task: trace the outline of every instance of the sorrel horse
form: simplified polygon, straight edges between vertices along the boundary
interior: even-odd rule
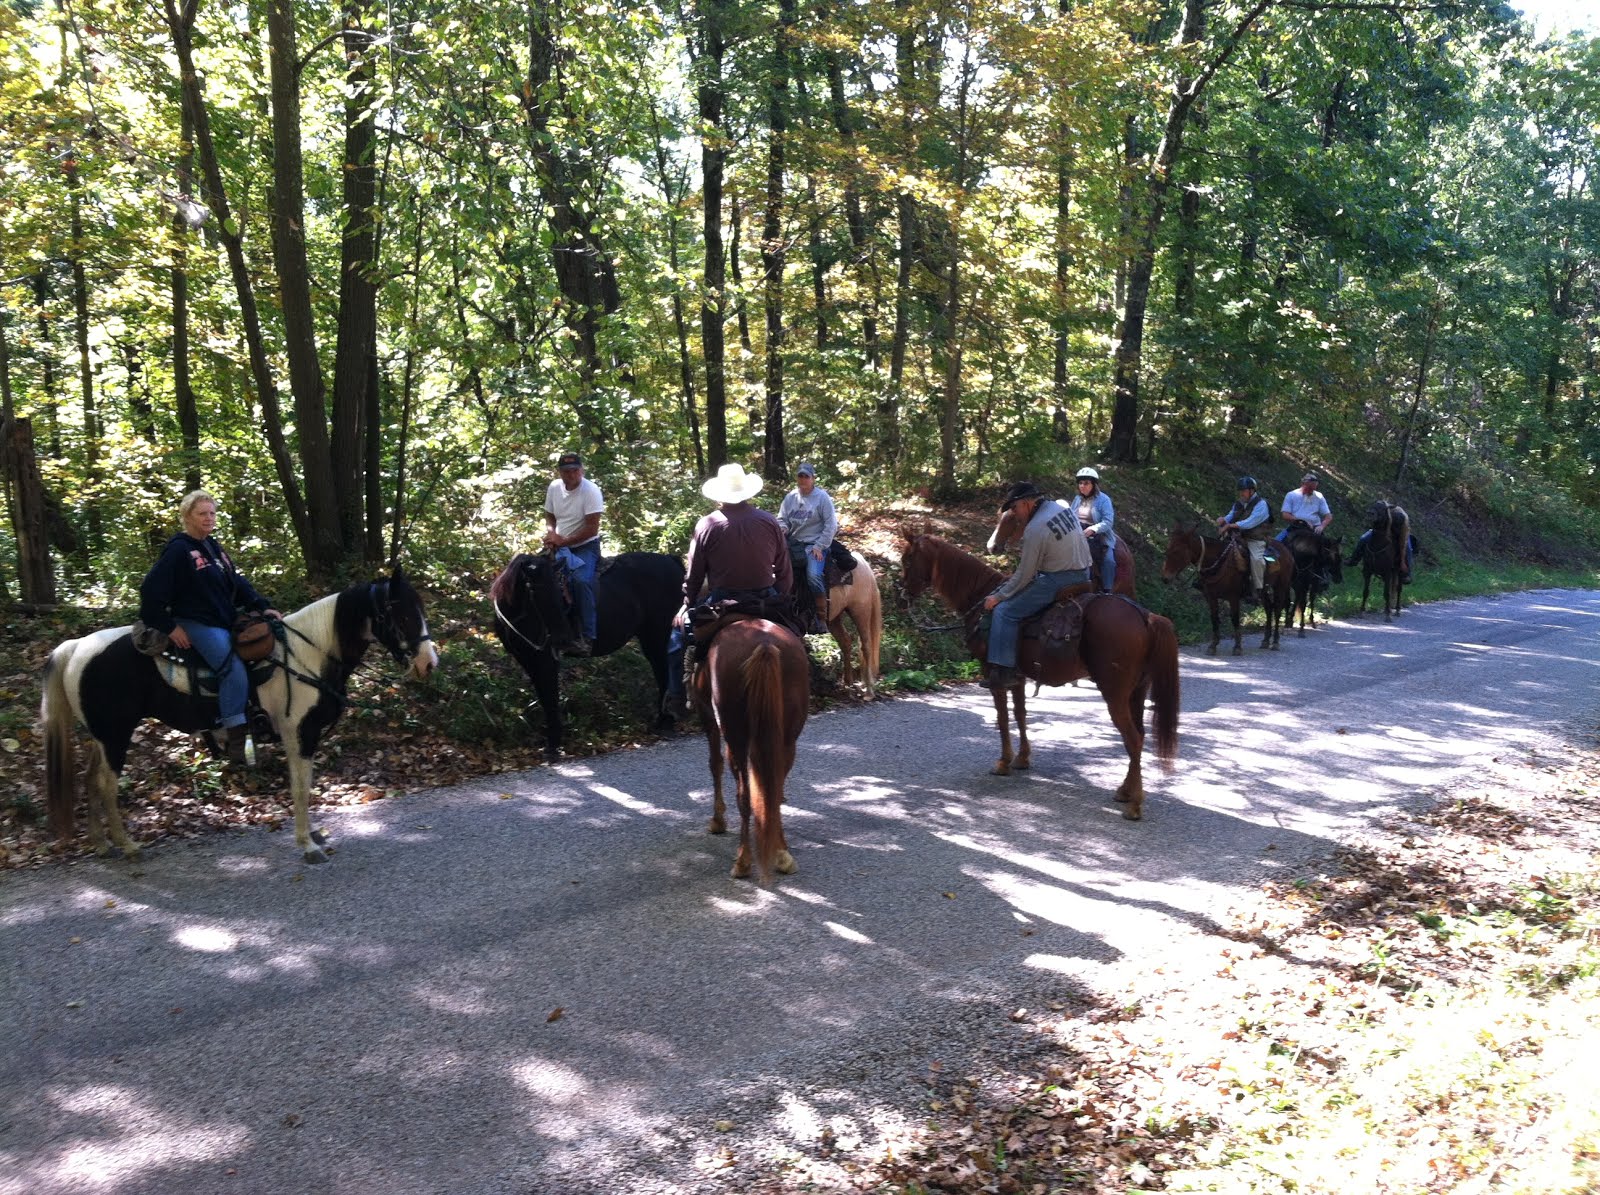
[[[714,811],[707,828],[712,835],[726,833],[723,781],[723,751],[735,781],[735,794],[741,818],[740,846],[731,874],[736,879],[750,876],[753,862],[762,884],[770,884],[773,873],[791,874],[797,866],[786,845],[781,816],[785,781],[793,765],[797,742],[809,710],[809,660],[802,640],[784,628],[766,619],[746,619],[721,627],[694,676],[693,698],[708,740],[709,764],[714,786]]]
[[[1293,626],[1298,618],[1298,636],[1304,638],[1308,617],[1312,628],[1316,626],[1315,599],[1334,584],[1343,582],[1341,537],[1318,534],[1305,522],[1297,520],[1290,529],[1286,542],[1295,560],[1293,606],[1289,615],[1289,623]]]
[[[134,729],[146,718],[155,718],[181,731],[199,732],[212,728],[218,715],[216,699],[190,692],[189,668],[164,658],[153,659],[137,652],[128,627],[118,627],[61,643],[50,655],[40,713],[46,741],[46,790],[51,825],[63,840],[75,830],[73,719],[88,727],[90,759],[87,771],[89,837],[97,853],[106,854],[105,828],[126,857],[136,857],[139,849],[126,835],[117,803],[117,786]],[[251,690],[285,745],[295,822],[295,842],[309,864],[327,861],[322,842],[313,841],[308,812],[313,754],[322,734],[336,722],[344,707],[347,681],[372,642],[380,643],[416,679],[425,677],[439,664],[420,599],[398,568],[392,576],[325,597],[284,617],[285,634],[268,660],[251,667]]]
[[[1039,641],[1025,638],[1021,641],[1018,664],[1024,679],[1009,689],[993,692],[1002,753],[992,772],[998,776],[1031,766],[1024,697],[1027,678],[1059,686],[1088,676],[1098,687],[1130,760],[1115,800],[1125,804],[1124,818],[1141,819],[1143,796],[1141,761],[1145,737],[1145,708],[1147,696],[1155,710],[1155,753],[1167,772],[1178,753],[1179,683],[1177,637],[1170,621],[1119,595],[1096,595],[1085,599],[1078,658],[1068,673],[1039,677]],[[931,588],[946,604],[963,615],[969,652],[984,661],[987,643],[978,630],[983,599],[1005,580],[1004,575],[974,556],[932,535],[904,535],[901,543],[904,592],[912,601]],[[1020,748],[1012,755],[1007,708],[1007,691],[1014,705]]]
[[[1381,584],[1386,622],[1401,613],[1403,587],[1407,579],[1405,572],[1405,553],[1410,537],[1408,516],[1402,508],[1382,499],[1373,503],[1368,512],[1368,524],[1372,532],[1362,550],[1363,593],[1359,612],[1364,614],[1367,607],[1372,577],[1379,576]]]
[[[560,706],[560,660],[563,649],[577,639],[580,630],[564,599],[556,565],[550,555],[517,554],[492,584],[490,592],[496,633],[529,678],[545,715],[546,757],[553,761],[560,756],[563,730]],[[664,554],[635,552],[616,556],[603,565],[596,581],[596,638],[591,655],[611,655],[634,638],[652,669],[657,685],[657,725],[670,727],[672,721],[659,713],[667,682],[667,642],[674,616],[682,600],[684,565],[678,557]]]
[[[1024,529],[1019,525],[1013,507],[999,511],[996,525],[986,545],[986,552],[991,555],[996,555],[1020,539]],[[1131,598],[1135,597],[1135,568],[1132,553],[1122,538],[1118,537],[1114,548],[1115,568],[1113,592]],[[1098,586],[1098,565],[1091,568],[1091,577]]]
[[[1199,568],[1198,585],[1208,604],[1213,633],[1207,654],[1215,655],[1221,639],[1219,602],[1228,602],[1233,625],[1234,655],[1243,655],[1240,605],[1250,581],[1248,550],[1236,535],[1221,539],[1200,533],[1199,524],[1175,523],[1171,530],[1162,568],[1163,579],[1170,582],[1192,564]],[[1279,650],[1282,619],[1291,616],[1295,568],[1294,555],[1283,546],[1269,541],[1268,550],[1276,549],[1276,559],[1268,562],[1264,574],[1266,626],[1261,648]]]
[[[830,587],[828,595],[829,630],[840,647],[844,685],[848,686],[854,683],[851,639],[843,620],[846,613],[851,617],[860,644],[862,682],[868,698],[875,697],[875,686],[878,678],[883,625],[881,594],[875,573],[862,555],[852,552],[855,563],[850,584]]]

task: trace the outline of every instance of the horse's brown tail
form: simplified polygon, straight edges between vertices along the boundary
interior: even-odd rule
[[[760,883],[770,885],[775,860],[782,845],[781,805],[786,774],[785,747],[787,740],[781,654],[775,644],[765,641],[740,665],[745,689],[745,713],[747,736],[747,785],[754,825],[754,846]]]
[[[57,646],[47,661],[40,712],[40,723],[45,737],[46,797],[49,826],[58,838],[65,842],[73,836],[75,829],[75,768],[73,734],[74,715],[65,685],[65,673],[73,641]]]
[[[1173,623],[1163,616],[1151,614],[1148,621],[1151,640],[1147,669],[1151,682],[1151,700],[1155,711],[1154,724],[1155,753],[1163,769],[1170,772],[1179,750],[1178,730],[1180,697],[1178,642]]]

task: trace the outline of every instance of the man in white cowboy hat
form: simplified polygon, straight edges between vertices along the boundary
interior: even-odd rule
[[[719,508],[699,519],[692,537],[683,592],[685,600],[669,640],[666,713],[677,720],[687,716],[682,660],[690,635],[687,608],[701,603],[701,586],[708,586],[705,603],[741,596],[775,598],[790,591],[794,578],[783,528],[774,516],[749,502],[763,488],[763,479],[735,464],[725,464],[702,487],[702,494]]]

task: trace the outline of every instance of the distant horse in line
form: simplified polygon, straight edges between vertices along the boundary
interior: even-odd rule
[[[1143,796],[1141,761],[1145,739],[1145,709],[1147,697],[1155,711],[1154,735],[1156,755],[1166,771],[1178,754],[1179,683],[1177,638],[1172,623],[1120,595],[1087,595],[1081,599],[1082,621],[1078,648],[1064,668],[1062,655],[1046,655],[1039,639],[1024,637],[1019,644],[1018,669],[1023,678],[1010,688],[993,691],[1002,754],[992,771],[998,776],[1031,766],[1024,697],[1028,679],[1054,687],[1086,677],[1094,681],[1122,740],[1130,765],[1115,795],[1128,820],[1141,820]],[[980,661],[986,658],[987,640],[979,631],[982,602],[1006,577],[974,556],[932,535],[905,535],[902,544],[903,588],[910,601],[930,589],[964,618],[969,652]],[[1016,756],[1012,756],[1007,707],[1008,691],[1014,708],[1020,744]]]
[[[566,601],[555,561],[550,555],[517,554],[495,580],[490,591],[496,634],[530,679],[545,716],[546,759],[557,760],[562,748],[563,724],[560,706],[560,661],[563,650],[578,638],[580,631]],[[591,655],[610,655],[634,638],[652,669],[657,685],[656,710],[660,710],[667,683],[667,642],[674,616],[681,602],[685,567],[678,557],[664,554],[638,552],[621,554],[604,563],[596,581],[596,637]],[[658,714],[657,728],[670,729],[672,721]]]
[[[1286,543],[1295,558],[1294,583],[1294,602],[1288,621],[1293,626],[1298,617],[1298,636],[1304,638],[1308,616],[1312,627],[1316,627],[1315,604],[1316,598],[1336,583],[1343,582],[1343,567],[1340,537],[1317,534],[1305,523],[1297,520],[1289,531]]]
[[[707,737],[714,790],[714,811],[707,828],[713,835],[727,832],[723,783],[723,751],[735,781],[735,795],[741,818],[740,847],[731,873],[734,878],[748,878],[754,866],[762,884],[770,884],[773,873],[790,874],[797,868],[784,836],[781,813],[786,779],[794,763],[797,741],[808,716],[810,695],[809,660],[802,639],[767,619],[752,618],[726,624],[716,633],[694,677],[692,695]]]
[[[218,715],[217,700],[190,691],[188,666],[143,655],[135,648],[130,628],[120,626],[61,643],[48,659],[40,717],[45,732],[47,805],[52,826],[63,840],[75,831],[73,721],[82,721],[90,736],[87,772],[89,837],[97,853],[107,854],[106,831],[127,858],[137,857],[139,848],[126,835],[117,802],[118,782],[134,730],[145,718],[156,718],[180,731],[199,732],[213,728]],[[424,678],[438,665],[421,600],[398,568],[390,578],[353,586],[285,616],[285,633],[269,659],[250,668],[253,694],[283,740],[293,801],[296,844],[309,864],[327,861],[322,842],[313,842],[308,811],[313,755],[321,736],[336,722],[345,705],[346,683],[372,642],[380,643],[414,678]]]
[[[1409,579],[1406,563],[1406,552],[1410,538],[1409,519],[1403,508],[1380,499],[1372,504],[1367,513],[1368,522],[1371,532],[1360,553],[1363,570],[1363,592],[1359,613],[1366,613],[1372,577],[1379,577],[1382,590],[1385,622],[1401,613],[1403,587]]]
[[[1114,548],[1115,570],[1113,592],[1131,598],[1135,598],[1135,564],[1131,551],[1123,538],[1118,536]],[[1018,525],[1014,507],[1000,510],[995,527],[986,545],[988,555],[997,555],[1004,549],[1019,540],[1024,529]],[[1099,582],[1099,565],[1094,563],[1089,571],[1097,586]]]
[[[1215,656],[1221,637],[1219,602],[1228,602],[1233,626],[1234,655],[1243,655],[1240,605],[1251,579],[1248,550],[1236,533],[1222,539],[1202,534],[1199,524],[1175,523],[1171,530],[1162,569],[1163,579],[1170,582],[1192,565],[1199,569],[1198,585],[1208,604],[1213,634],[1207,653]],[[1291,612],[1291,593],[1295,572],[1295,556],[1282,545],[1268,544],[1269,551],[1276,549],[1277,559],[1267,563],[1264,575],[1266,626],[1261,648],[1278,650],[1282,621]]]

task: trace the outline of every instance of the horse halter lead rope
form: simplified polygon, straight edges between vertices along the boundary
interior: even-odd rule
[[[559,658],[560,654],[554,643],[554,638],[547,621],[542,615],[538,615],[538,620],[544,632],[544,638],[540,641],[536,642],[521,631],[516,624],[501,608],[497,599],[492,599],[492,604],[498,618],[511,632],[537,652],[547,652],[554,658]],[[537,604],[533,603],[530,608],[530,613],[538,614]]]

